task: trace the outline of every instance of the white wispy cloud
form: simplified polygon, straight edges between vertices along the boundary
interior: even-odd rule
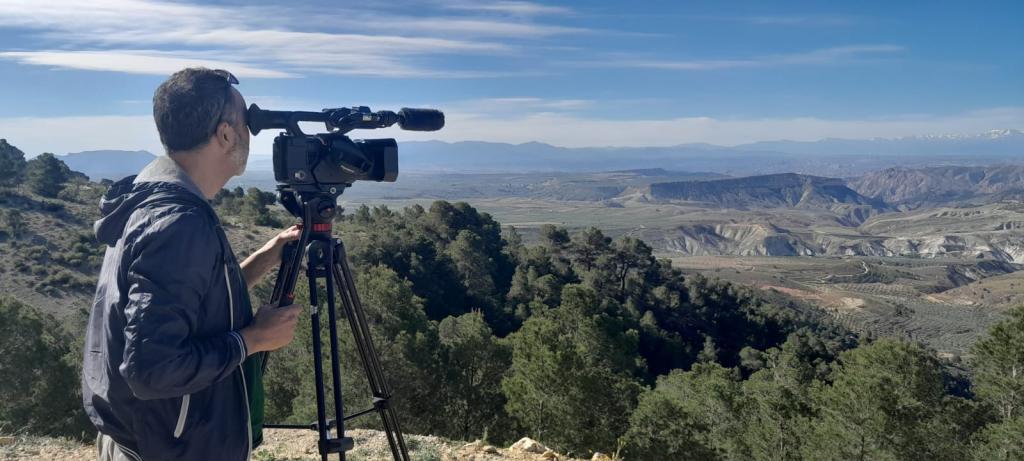
[[[859,22],[859,18],[849,15],[827,14],[807,14],[803,15],[773,15],[751,16],[739,18],[739,20],[753,24],[760,25],[785,26],[835,27],[840,26],[848,26],[853,25]]]
[[[27,64],[73,69],[155,74],[164,74],[184,63],[204,63],[256,78],[284,78],[310,74],[347,75],[405,78],[498,78],[516,76],[520,72],[473,68],[470,60],[450,60],[445,56],[490,57],[519,57],[548,54],[560,45],[552,37],[590,34],[639,35],[643,33],[593,29],[537,22],[538,17],[573,15],[571,8],[524,1],[424,1],[403,7],[338,5],[327,12],[307,6],[280,8],[256,5],[221,6],[163,0],[95,0],[85,4],[76,0],[49,0],[43,3],[14,0],[0,0],[0,28],[19,28],[40,39],[35,49],[0,49],[0,58]],[[904,49],[896,45],[852,45],[795,53],[749,57],[683,60],[623,55],[569,61],[575,66],[699,71],[844,62],[897,53]],[[753,23],[783,25],[846,20],[845,16],[805,15],[801,16],[755,16],[742,19]],[[562,46],[559,59],[592,55],[595,51]],[[531,68],[550,73],[555,57],[535,61]],[[422,15],[408,15],[409,8],[422,8]],[[306,29],[290,31],[288,24],[302,24]]]
[[[440,65],[435,58],[445,55],[498,56],[518,52],[518,46],[509,43],[469,37],[487,37],[513,39],[542,37],[554,34],[577,33],[583,29],[474,17],[434,17],[412,18],[384,12],[346,15],[343,7],[326,15],[321,11],[315,18],[345,32],[290,30],[282,28],[281,24],[304,24],[290,9],[258,6],[225,7],[154,0],[97,0],[86,5],[70,0],[52,0],[44,4],[7,0],[0,0],[0,26],[26,29],[39,38],[45,49],[6,49],[2,57],[24,63],[80,69],[151,73],[187,61],[208,61],[234,64],[230,68],[251,76],[269,78],[293,77],[300,72],[391,77],[496,77],[504,74]],[[144,67],[135,67],[139,59],[145,59]],[[393,23],[403,27],[381,27]],[[152,52],[138,53],[140,47]],[[404,35],[394,35],[400,29]]]
[[[727,69],[769,67],[792,65],[810,65],[839,63],[888,56],[905,51],[906,47],[890,44],[879,44],[875,45],[855,45],[826,48],[797,53],[765,55],[747,58],[698,60],[639,59],[621,55],[606,60],[574,63],[569,64],[590,67],[608,67],[641,68],[686,71],[710,71]]]
[[[553,99],[534,97],[502,97],[498,98],[484,98],[453,102],[445,104],[445,109],[466,115],[479,114],[486,116],[497,114],[520,113],[532,113],[577,111],[593,107],[596,101],[585,99]]]
[[[532,2],[520,1],[499,1],[495,2],[479,1],[468,2],[462,1],[451,1],[443,3],[445,8],[461,10],[493,12],[527,16],[538,15],[567,14],[573,12],[570,8],[559,6],[552,6]]]
[[[423,18],[387,17],[361,21],[363,25],[391,28],[404,31],[420,33],[440,34],[454,36],[461,35],[479,37],[489,36],[496,37],[510,37],[523,38],[544,37],[557,35],[588,33],[592,31],[583,28],[531,23],[522,23],[476,18],[433,17]]]
[[[80,51],[43,50],[27,52],[0,52],[0,59],[8,59],[27,64],[85,70],[122,72],[134,74],[167,75],[186,67],[200,66],[211,68],[226,68],[239,77],[260,78],[290,78],[299,76],[291,73],[254,67],[243,63],[190,56],[188,52],[165,52],[153,50]]]

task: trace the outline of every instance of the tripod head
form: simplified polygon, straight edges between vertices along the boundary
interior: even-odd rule
[[[342,187],[330,187],[325,191],[298,191],[288,185],[279,185],[277,189],[281,203],[288,212],[297,218],[303,220],[303,224],[326,223],[332,222],[337,206],[337,199],[343,191]]]
[[[297,250],[305,248],[309,242],[331,240],[332,224],[337,208],[337,198],[344,189],[332,187],[327,191],[297,191],[289,185],[279,185],[278,190],[281,203],[289,213],[301,220],[301,232],[298,241],[286,243],[279,276],[270,302],[283,306],[290,304],[294,297],[294,290],[298,275],[301,258],[292,257]]]

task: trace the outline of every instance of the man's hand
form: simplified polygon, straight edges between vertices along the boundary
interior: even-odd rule
[[[301,233],[301,225],[293,225],[276,236],[269,240],[258,252],[262,252],[268,258],[276,263],[280,261],[285,244],[298,239]]]
[[[284,246],[289,242],[297,240],[300,236],[302,228],[298,225],[293,225],[272,238],[262,247],[253,253],[240,264],[247,285],[250,289],[254,287],[264,275],[266,275],[271,269],[280,264]]]
[[[249,355],[259,352],[276,350],[285,346],[293,340],[300,307],[293,305],[278,307],[271,305],[265,305],[259,309],[250,325],[239,331],[245,343]]]

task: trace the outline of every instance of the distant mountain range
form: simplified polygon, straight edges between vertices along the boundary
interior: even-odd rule
[[[662,147],[564,148],[537,142],[514,144],[471,141],[450,143],[437,141],[400,142],[399,156],[400,171],[415,173],[510,173],[537,172],[596,172],[661,168],[674,171],[699,171],[735,176],[794,173],[833,177],[852,178],[871,172],[898,167],[910,168],[1004,164],[1024,165],[1024,133],[1016,130],[995,130],[975,135],[923,136],[888,139],[851,140],[829,139],[814,142],[770,141],[727,147],[701,143]],[[106,178],[113,179],[136,173],[155,156],[149,152],[105,150],[66,154],[61,157],[74,169],[85,173],[95,180]],[[269,178],[272,167],[269,153],[253,152],[247,174],[257,181]]]
[[[467,171],[478,172],[571,171],[577,172],[661,168],[679,171],[703,171],[739,176],[793,172],[835,177],[852,177],[887,168],[950,165],[981,165],[1001,163],[1024,163],[1024,133],[1016,130],[997,130],[981,134],[965,136],[930,136],[861,140],[827,139],[814,142],[782,141],[761,142],[728,147],[705,144],[688,144],[666,147],[566,148],[540,143],[511,144],[478,142],[447,143],[436,141],[400,143],[400,166],[407,171]]]
[[[84,173],[93,181],[99,181],[103,179],[117,180],[127,176],[138,174],[147,165],[157,157],[151,153],[144,151],[98,150],[100,151],[86,151],[61,155],[56,156],[73,170]]]

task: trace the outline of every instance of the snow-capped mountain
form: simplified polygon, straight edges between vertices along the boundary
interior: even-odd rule
[[[870,156],[881,155],[890,156],[894,155],[909,156],[951,155],[1008,156],[1018,155],[1024,160],[1024,132],[1014,129],[998,129],[976,134],[957,134],[925,135],[896,138],[879,138],[858,140],[830,138],[812,142],[787,141],[789,140],[759,142],[735,147],[748,150],[761,150],[810,155],[861,155]]]

